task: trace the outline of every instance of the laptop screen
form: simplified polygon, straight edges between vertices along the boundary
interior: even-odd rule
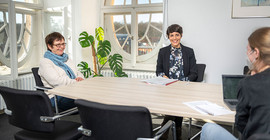
[[[238,85],[240,80],[244,78],[246,76],[244,75],[222,75],[222,79],[223,91],[223,98],[226,99],[237,99]]]

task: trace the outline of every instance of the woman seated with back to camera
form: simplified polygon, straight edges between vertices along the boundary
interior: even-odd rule
[[[250,35],[248,39],[247,54],[249,61],[251,64],[251,69],[252,71],[251,76],[248,76],[239,82],[238,91],[238,103],[236,109],[235,121],[235,125],[241,134],[241,139],[251,139],[258,134],[270,134],[270,86],[270,27],[265,27],[256,30]],[[220,126],[216,124],[211,123],[207,123],[203,126],[201,136],[201,140],[217,140],[215,139],[224,140],[233,140],[237,139],[230,133]],[[265,137],[264,139],[270,139],[269,136],[267,138]]]
[[[64,51],[66,46],[65,39],[61,34],[57,32],[54,32],[46,36],[45,40],[47,48],[47,50],[44,55],[44,58],[41,59],[38,72],[45,87],[49,87],[53,88],[58,86],[71,84],[77,82],[84,80],[82,79],[83,75],[77,70],[76,66]],[[59,96],[55,96],[57,97],[57,105],[59,109],[63,111],[75,107],[74,100],[72,99],[67,98]],[[51,99],[52,106],[55,106],[54,98],[53,95],[48,95]]]
[[[167,36],[169,39],[171,43],[169,46],[160,49],[158,56],[157,62],[156,71],[157,76],[159,76],[172,79],[177,79],[181,81],[196,81],[197,77],[197,70],[196,61],[193,49],[187,47],[180,43],[183,33],[182,27],[176,24],[173,24],[167,28]],[[176,128],[177,140],[181,140],[181,133],[182,123],[183,117],[170,116],[166,115],[162,123],[162,126],[166,124],[169,120],[173,120],[176,124]],[[168,131],[159,139],[162,140],[166,140],[168,137]]]

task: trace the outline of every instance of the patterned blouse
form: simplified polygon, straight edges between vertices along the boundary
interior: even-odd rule
[[[169,73],[169,78],[172,79],[177,79],[181,81],[188,81],[188,77],[185,77],[184,75],[184,71],[182,53],[181,47],[179,48],[177,48],[171,47],[171,51],[169,65],[170,66]],[[159,76],[163,76],[165,75],[164,71],[163,73],[160,73]]]

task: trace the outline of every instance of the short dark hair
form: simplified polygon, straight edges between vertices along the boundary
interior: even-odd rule
[[[181,33],[179,34],[182,35],[183,31],[182,27],[180,25],[176,24],[174,24],[170,25],[167,29],[167,33],[166,31],[167,37],[169,37],[169,34],[175,32]]]
[[[56,40],[60,40],[64,39],[65,41],[65,39],[62,34],[61,34],[58,32],[54,32],[49,34],[48,34],[45,39],[46,47],[47,45],[47,50],[50,50],[48,46],[49,45],[53,46],[53,42]]]

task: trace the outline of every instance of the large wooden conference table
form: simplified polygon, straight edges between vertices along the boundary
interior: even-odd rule
[[[206,100],[213,103],[223,106],[227,108],[223,101],[222,93],[222,89],[221,85],[204,83],[192,82],[187,82],[179,81],[166,86],[160,85],[156,85],[148,84],[143,82],[139,79],[131,78],[107,77],[97,77],[93,78],[89,78],[80,82],[73,84],[65,86],[60,86],[50,90],[48,92],[55,95],[58,95],[74,99],[83,99],[96,102],[108,104],[122,105],[137,106],[143,106],[148,108],[151,113],[155,113],[162,114],[192,118],[201,119],[206,119],[221,122],[230,123],[234,123],[234,117],[235,113],[233,114],[218,116],[205,115],[198,112],[183,104],[183,102],[200,101]]]

